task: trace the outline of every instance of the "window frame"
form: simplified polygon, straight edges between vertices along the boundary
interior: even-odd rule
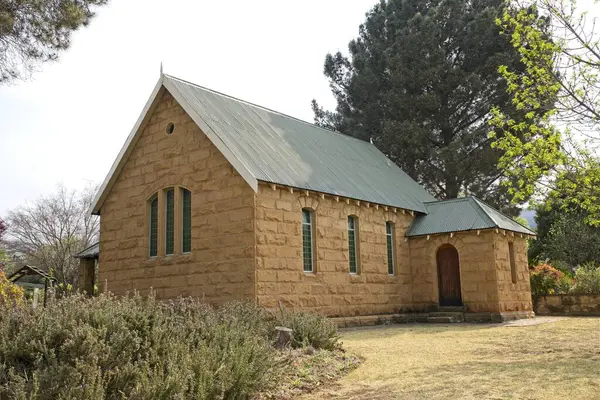
[[[180,186],[181,202],[181,242],[181,254],[191,254],[192,250],[192,227],[191,229],[192,223],[192,192],[188,189]],[[190,198],[189,203],[189,247],[190,248],[186,249],[186,244],[185,240],[186,236],[186,223],[185,214],[186,210],[185,203],[185,197],[187,192]]]
[[[173,186],[168,188],[164,189],[164,197],[165,201],[164,208],[164,246],[165,256],[171,256],[175,255],[175,234],[176,236],[175,227],[175,189]],[[171,211],[171,215],[169,215],[169,203],[170,201],[172,206]],[[171,227],[171,237],[169,237],[169,227]],[[169,198],[169,194],[171,194],[171,200]],[[168,251],[170,246],[171,253]]]
[[[354,215],[349,215],[347,221],[348,242],[349,250],[348,248],[349,262],[349,273],[352,275],[357,275],[360,273],[359,250],[359,221],[358,216]],[[353,225],[352,230],[350,227],[350,222],[352,219]],[[352,232],[352,240],[351,242],[350,234]],[[354,265],[351,263],[354,257]],[[351,244],[353,244],[353,252],[352,249]]]
[[[386,250],[387,266],[388,276],[396,276],[396,266],[395,229],[395,223],[392,221],[386,221],[385,225],[386,233]],[[389,271],[391,266],[391,272]]]
[[[511,271],[511,280],[513,284],[516,284],[518,280],[516,266],[515,251],[513,242],[508,242],[509,264]]]
[[[315,228],[315,213],[313,209],[307,208],[302,208],[301,222],[302,232],[302,256],[303,272],[309,274],[314,274],[316,271],[316,252],[314,228]],[[306,254],[305,247],[307,244],[310,245],[310,270],[306,270]],[[307,243],[304,232],[305,226],[308,226],[310,237]],[[309,219],[308,223],[304,221],[305,212],[308,215]]]
[[[149,258],[154,258],[158,257],[158,248],[159,210],[159,206],[158,193],[153,194],[147,202],[148,206],[148,254]],[[155,209],[156,215],[155,222],[153,225],[153,203],[157,202],[156,203]],[[153,233],[153,229],[155,231],[154,246],[154,255],[153,252],[153,241],[152,237]]]

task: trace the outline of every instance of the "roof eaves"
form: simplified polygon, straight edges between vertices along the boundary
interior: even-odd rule
[[[85,254],[91,251],[90,250],[94,249],[94,248],[99,246],[99,242],[96,242],[73,256],[73,258],[90,258],[88,257],[92,254]],[[95,251],[94,250],[93,254],[99,254],[99,249]]]
[[[453,230],[439,230],[441,231],[423,233],[413,234],[410,233],[410,230],[407,230],[406,237],[423,237],[436,235],[443,234],[453,233],[470,232],[474,232],[495,229],[493,228],[473,227],[473,228]]]
[[[259,182],[270,185],[274,185],[295,190],[302,191],[317,193],[334,197],[338,197],[341,202],[341,199],[348,199],[351,201],[357,201],[373,205],[377,204],[378,206],[387,207],[392,209],[396,209],[400,211],[405,210],[406,212],[413,213],[415,217],[421,215],[427,215],[428,213],[426,206],[421,209],[413,209],[393,204],[388,204],[376,202],[366,199],[347,196],[341,193],[337,192],[333,192],[319,191],[311,188],[295,186],[291,186],[287,184],[278,181],[272,180],[266,180],[260,179]]]

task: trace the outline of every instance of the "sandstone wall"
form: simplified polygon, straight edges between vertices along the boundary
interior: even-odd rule
[[[307,197],[304,191],[291,192],[284,188],[273,190],[270,186],[261,184],[257,195],[256,222],[256,232],[257,298],[259,303],[267,307],[276,307],[279,301],[285,307],[304,308],[334,316],[364,315],[393,312],[410,308],[412,296],[408,245],[404,240],[404,233],[413,218],[408,214],[396,213],[362,203],[357,206],[355,201],[349,205],[330,196],[322,198],[312,194]],[[303,273],[301,211],[303,207],[314,209],[316,232],[316,264],[314,273]],[[354,276],[349,273],[347,218],[350,214],[359,217],[359,273]],[[394,221],[395,227],[396,271],[394,276],[388,276],[386,250],[386,221]]]
[[[600,316],[600,295],[591,295],[579,294],[577,295],[553,295],[541,296],[536,300],[535,311],[537,315],[555,315],[578,316]]]
[[[255,195],[251,188],[233,168],[167,91],[163,88],[159,94],[159,102],[133,150],[101,210],[99,281],[101,290],[106,279],[110,291],[120,295],[135,289],[145,293],[150,287],[155,288],[158,298],[173,298],[181,295],[202,297],[213,302],[254,297],[254,268],[255,258],[254,207]],[[165,202],[162,189],[180,185],[192,191],[192,254],[181,254],[180,237],[181,221],[175,218],[175,256],[164,256],[164,216]],[[158,257],[149,258],[149,244],[148,199],[159,191],[159,214]],[[168,121],[175,123],[175,131],[170,135],[165,134]],[[180,215],[180,199],[176,190],[176,215]]]
[[[505,234],[501,232],[494,235],[495,260],[499,291],[500,311],[503,312],[532,311],[532,306],[530,286],[530,280],[527,255],[527,240],[509,232]],[[514,247],[516,274],[516,283],[512,282],[508,242],[512,242]]]
[[[445,244],[453,245],[457,250],[459,255],[461,286],[463,304],[467,307],[467,312],[499,312],[499,294],[496,279],[496,269],[494,255],[494,231],[482,231],[479,236],[474,230],[469,232],[458,232],[451,239],[450,234],[432,235],[428,241],[426,237],[413,238],[409,239],[412,271],[413,289],[413,302],[416,310],[425,310],[437,307],[439,303],[438,277],[436,256],[438,248]]]

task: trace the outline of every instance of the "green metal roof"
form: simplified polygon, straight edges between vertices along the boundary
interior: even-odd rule
[[[534,232],[518,223],[511,218],[501,213],[475,197],[470,196],[462,198],[432,202],[426,202],[427,215],[418,216],[413,222],[406,235],[410,237],[444,233],[497,228],[535,236]]]
[[[74,258],[93,259],[97,259],[99,256],[99,242],[96,242],[90,246],[73,256]]]
[[[164,74],[164,85],[200,126],[211,139],[226,150],[241,167],[257,180],[325,193],[426,213],[424,202],[436,199],[392,162],[372,144],[358,139],[322,128],[310,123],[222,94]]]

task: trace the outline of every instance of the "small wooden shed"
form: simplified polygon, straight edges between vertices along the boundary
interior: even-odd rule
[[[97,242],[74,256],[80,260],[79,271],[79,284],[81,291],[86,293],[91,297],[94,293],[94,287],[96,279],[95,274],[96,265],[99,257],[99,243]]]
[[[44,292],[44,305],[46,305],[48,288],[53,286],[57,280],[44,271],[37,267],[29,265],[24,265],[18,269],[7,278],[9,281],[26,289],[33,289],[35,291],[43,288]]]

